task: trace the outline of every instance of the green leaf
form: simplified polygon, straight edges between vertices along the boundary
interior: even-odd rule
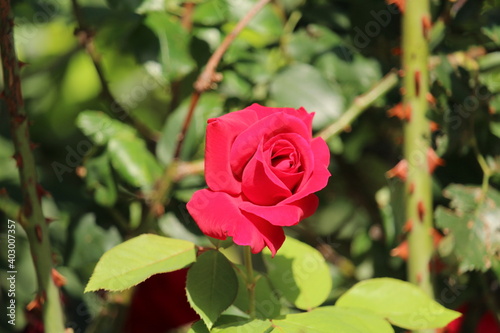
[[[188,33],[182,26],[179,20],[174,20],[171,15],[164,12],[155,11],[148,14],[145,23],[157,36],[160,44],[160,54],[164,75],[171,80],[179,80],[194,69],[195,63],[189,52],[189,46],[190,38]]]
[[[224,22],[227,18],[228,12],[228,6],[226,0],[208,0],[196,5],[192,18],[194,23],[200,24],[208,26],[220,24]]]
[[[290,107],[297,108],[302,106],[309,112],[316,112],[313,124],[315,128],[320,128],[342,115],[344,100],[340,93],[340,88],[332,86],[321,74],[316,68],[306,64],[296,64],[288,67],[283,71],[276,75],[271,84],[270,91],[270,98],[273,104],[283,107]]]
[[[109,159],[106,153],[101,155],[101,156],[89,159],[85,161],[84,165],[87,171],[85,179],[86,185],[89,190],[93,191],[95,201],[102,206],[110,207],[114,205],[117,199],[117,187],[112,172]]]
[[[229,261],[223,254],[218,251],[210,250],[200,255],[196,263],[189,269],[186,288],[189,302],[193,308],[200,316],[210,330],[216,321],[222,313],[225,310],[232,304],[236,297],[238,289],[238,283],[236,275]]]
[[[390,278],[377,278],[359,282],[338,299],[336,306],[347,308],[352,308],[365,309],[385,318],[393,324],[410,330],[439,328],[443,327],[453,320],[459,317],[460,313],[445,308],[441,305],[427,296],[419,287],[408,282]]]
[[[271,322],[268,320],[260,320],[256,319],[254,320],[247,320],[219,326],[213,328],[210,332],[217,333],[242,333],[246,332],[251,333],[264,333],[268,332],[271,327]]]
[[[112,138],[118,135],[121,137],[135,137],[136,131],[129,126],[124,124],[119,121],[111,119],[110,117],[103,112],[87,110],[80,113],[76,120],[76,124],[79,129],[97,145],[103,146]]]
[[[477,269],[483,271],[488,270],[497,258],[500,247],[500,235],[497,231],[500,227],[500,192],[492,188],[489,189],[484,198],[480,187],[466,186],[457,184],[453,184],[444,189],[444,195],[452,200],[450,204],[452,210],[440,206],[436,211],[436,223],[438,227],[443,228],[446,235],[453,240],[454,253],[458,258],[460,262],[459,270],[464,271]]]
[[[273,259],[268,248],[263,251],[264,260],[268,270],[268,275],[273,285],[286,299],[294,304],[297,308],[307,310],[320,305],[327,299],[332,287],[332,282],[327,264],[320,252],[310,246],[291,237],[287,237],[283,245]]]
[[[384,318],[380,316],[365,310],[353,308],[345,308],[331,306],[318,308],[308,312],[303,313],[286,315],[284,319],[271,321],[275,328],[273,332],[283,332],[292,333],[296,332],[321,333],[393,333],[394,331],[390,324]]]
[[[151,234],[144,234],[124,242],[108,251],[103,255],[97,264],[93,274],[85,289],[86,292],[102,289],[113,291],[120,291],[131,287],[145,280],[152,275],[159,273],[171,272],[186,267],[197,259],[193,243],[182,240],[174,239]]]
[[[108,153],[113,167],[122,178],[128,183],[133,186],[141,188],[146,191],[152,188],[156,180],[160,177],[162,170],[155,158],[148,150],[145,143],[142,139],[131,137],[117,137],[111,139],[108,144]]]

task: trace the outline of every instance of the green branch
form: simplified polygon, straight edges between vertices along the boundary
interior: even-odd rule
[[[351,125],[354,120],[356,120],[359,115],[369,107],[380,97],[384,95],[396,86],[398,82],[398,76],[396,71],[392,70],[380,81],[367,92],[355,98],[351,106],[334,122],[320,132],[317,136],[322,138],[326,141],[339,134]]]
[[[15,149],[15,156],[19,171],[22,196],[23,200],[22,211],[25,221],[20,221],[25,228],[30,244],[30,249],[36,272],[38,284],[38,298],[42,304],[44,328],[46,332],[64,333],[64,318],[58,290],[51,277],[52,264],[52,257],[48,226],[43,215],[39,194],[37,190],[37,179],[35,163],[30,140],[28,121],[22,96],[21,87],[19,62],[16,56],[13,31],[14,23],[9,0],[0,0],[0,45],[4,87],[3,96],[10,118],[10,127]]]
[[[430,148],[431,139],[430,134],[430,123],[426,116],[428,108],[426,97],[429,91],[429,42],[431,19],[429,8],[429,0],[406,0],[406,8],[402,23],[403,34],[402,61],[404,76],[403,85],[403,105],[411,111],[411,115],[405,125],[404,132],[405,136],[404,151],[405,158],[408,163],[406,186],[406,219],[413,224],[408,238],[409,244],[408,275],[410,282],[416,284],[431,297],[433,297],[433,290],[429,267],[433,250],[433,245],[431,234],[433,223],[432,189],[431,185],[432,180],[428,165],[427,155]]]

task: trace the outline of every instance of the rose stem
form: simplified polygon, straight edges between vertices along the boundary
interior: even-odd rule
[[[216,74],[216,69],[224,54],[234,40],[243,29],[250,21],[270,0],[260,0],[238,23],[232,31],[226,37],[209,59],[203,71],[199,76],[194,85],[195,90],[192,95],[190,104],[187,115],[177,138],[176,148],[174,151],[173,161],[166,167],[155,188],[149,201],[150,209],[148,215],[134,233],[137,234],[150,230],[155,217],[163,214],[164,207],[168,202],[168,195],[177,176],[180,157],[185,136],[189,128],[195,109],[200,97],[204,92],[212,87],[214,83],[220,80]]]
[[[75,34],[81,46],[84,47],[92,62],[101,84],[101,95],[109,104],[112,112],[117,117],[133,126],[147,139],[153,142],[157,142],[160,134],[157,131],[150,128],[132,115],[117,101],[110,89],[107,80],[105,76],[103,67],[101,63],[101,55],[97,52],[94,41],[94,32],[85,24],[81,10],[77,0],[71,0],[72,6],[73,14],[77,22],[77,29],[75,30]]]
[[[59,291],[53,282],[51,273],[53,265],[48,226],[44,218],[39,195],[35,163],[30,140],[29,124],[22,97],[19,62],[16,55],[13,30],[14,22],[9,0],[0,0],[0,45],[4,87],[2,95],[10,117],[10,127],[15,149],[15,156],[19,172],[22,196],[22,212],[19,212],[18,221],[24,228],[27,234],[38,283],[38,298],[42,306],[44,327],[46,332],[62,333],[65,329],[64,324],[64,317],[59,295]],[[14,272],[18,267],[13,267]]]
[[[244,246],[244,259],[246,270],[247,288],[249,299],[249,314],[252,319],[256,318],[255,317],[255,281],[253,272],[252,255],[250,246]]]
[[[432,179],[428,166],[427,152],[430,148],[430,122],[425,115],[429,105],[426,98],[429,91],[429,48],[430,24],[429,0],[406,0],[406,8],[402,18],[402,63],[404,76],[403,81],[403,105],[411,111],[410,119],[404,124],[404,152],[405,158],[408,163],[406,186],[406,219],[413,222],[408,238],[409,244],[408,273],[409,281],[417,285],[429,296],[433,298],[433,289],[429,266],[433,251],[433,245],[431,235],[433,224],[432,217],[433,213],[431,183]],[[420,332],[433,332],[433,330],[421,330]]]
[[[334,122],[317,134],[317,137],[320,137],[327,141],[331,138],[339,134],[350,126],[355,119],[364,111],[374,103],[379,97],[384,95],[396,86],[399,81],[397,73],[395,70],[391,70],[388,74],[383,77],[380,81],[367,92],[361,95],[356,97],[350,107]]]

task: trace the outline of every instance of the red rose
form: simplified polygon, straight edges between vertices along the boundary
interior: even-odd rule
[[[275,254],[284,241],[285,237],[282,227],[294,225],[314,213],[318,205],[318,198],[313,193],[325,187],[330,174],[327,169],[330,157],[329,149],[322,138],[312,138],[312,119],[315,113],[309,113],[303,108],[296,110],[292,108],[271,108],[254,104],[246,109],[208,120],[206,144],[205,169],[205,177],[209,188],[197,191],[187,205],[188,210],[204,234],[219,239],[231,236],[236,244],[251,246],[253,254],[259,252],[266,246]]]

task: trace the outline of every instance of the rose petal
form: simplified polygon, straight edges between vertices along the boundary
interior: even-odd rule
[[[315,162],[314,169],[309,179],[305,179],[294,195],[284,200],[281,204],[290,204],[324,188],[327,184],[328,180],[331,175],[327,168],[329,163],[329,150],[324,140],[318,138],[311,141],[311,149],[315,158]]]
[[[284,241],[284,233],[281,227],[274,226],[263,220],[255,216],[251,216],[241,211],[238,206],[243,202],[241,197],[234,197],[222,192],[215,192],[208,189],[204,189],[196,192],[188,203],[187,208],[189,212],[200,228],[203,233],[208,236],[219,239],[225,239],[229,236],[233,237],[233,241],[239,245],[247,245],[251,247],[253,253],[258,253],[267,245],[274,254]]]
[[[266,142],[282,133],[294,133],[301,136],[306,140],[311,139],[311,133],[302,120],[296,117],[288,115],[284,113],[276,113],[260,120],[238,135],[234,141],[231,150],[230,157],[231,168],[235,176],[240,178],[246,165],[255,153],[260,142]]]
[[[212,190],[219,191],[224,191],[237,196],[241,191],[241,186],[239,181],[234,178],[230,165],[230,156],[231,146],[236,136],[258,120],[257,116],[254,111],[240,112],[227,114],[221,117],[208,120],[206,144],[205,165],[205,176],[207,184]]]
[[[298,207],[294,206],[285,205],[267,206],[262,206],[253,204],[249,202],[244,202],[239,206],[242,210],[257,216],[269,222],[270,224],[278,226],[289,226],[294,225],[298,223],[302,215],[302,211]]]
[[[312,121],[314,116],[314,112],[308,113],[302,106],[298,109],[290,108],[280,108],[268,107],[262,106],[256,103],[255,103],[243,110],[251,110],[255,111],[260,120],[268,116],[277,112],[283,112],[283,113],[297,117],[302,120],[307,127],[310,133],[312,132]]]
[[[292,195],[291,191],[286,186],[271,170],[268,164],[264,160],[262,149],[260,145],[255,155],[248,164],[243,172],[242,183],[242,193],[252,202],[259,205],[273,205]]]

